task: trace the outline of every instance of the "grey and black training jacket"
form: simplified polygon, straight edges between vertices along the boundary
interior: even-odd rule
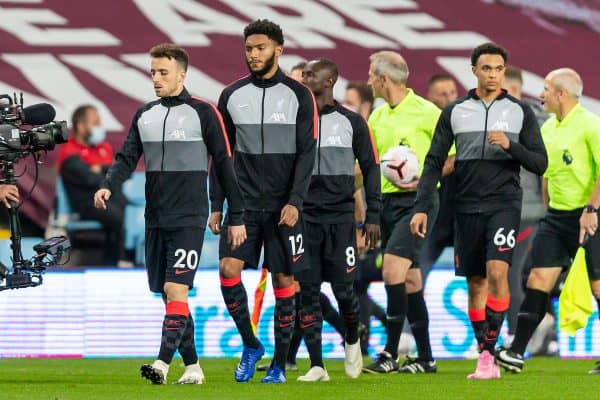
[[[279,69],[272,78],[263,79],[250,75],[237,81],[225,88],[220,97],[218,107],[223,116],[230,143],[234,151],[234,165],[239,184],[243,194],[246,210],[277,212],[288,202],[301,210],[307,194],[315,158],[315,148],[317,133],[317,115],[315,102],[311,92],[304,85],[287,76]],[[222,211],[224,197],[221,188],[211,180],[211,211]]]
[[[337,103],[332,106],[325,106],[320,112],[317,145],[317,153],[308,196],[304,204],[304,216],[307,221],[315,223],[327,223],[354,222],[355,162],[357,159],[362,171],[367,203],[366,219],[364,223],[379,224],[379,216],[381,204],[379,159],[370,131],[366,122],[360,115]]]
[[[243,199],[236,178],[222,118],[216,107],[205,101],[191,96],[185,88],[178,96],[161,98],[146,104],[136,112],[122,149],[116,155],[114,164],[108,171],[102,186],[113,191],[123,183],[135,169],[139,159],[144,153],[146,176],[146,228],[205,227],[208,214],[207,180],[208,170],[208,160],[210,155],[229,202],[231,225],[239,225],[243,223]]]
[[[541,176],[547,168],[548,159],[536,117],[529,105],[511,96],[504,90],[488,105],[477,94],[474,88],[464,97],[444,108],[436,127],[432,143],[426,158],[423,172],[419,182],[414,210],[418,212],[427,212],[431,207],[433,194],[449,150],[454,142],[456,146],[455,174],[456,178],[456,211],[462,213],[480,213],[513,207],[520,210],[522,197],[519,175],[521,165],[528,170]],[[498,145],[490,145],[487,136],[490,131],[503,131],[510,141],[510,147],[505,151]]]

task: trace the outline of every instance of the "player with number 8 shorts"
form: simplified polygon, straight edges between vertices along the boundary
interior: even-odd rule
[[[472,70],[479,84],[463,98],[445,107],[436,128],[432,144],[426,158],[423,174],[419,183],[414,215],[411,222],[411,231],[418,236],[424,236],[435,187],[440,178],[448,151],[454,143],[456,147],[455,173],[456,179],[455,265],[457,275],[466,276],[468,284],[468,314],[479,346],[480,354],[475,373],[468,375],[469,379],[494,379],[500,377],[500,371],[494,360],[495,346],[509,303],[508,273],[516,240],[515,234],[519,228],[522,197],[519,175],[521,165],[539,176],[546,170],[548,160],[535,115],[529,105],[509,95],[501,88],[507,59],[506,50],[494,44],[487,43],[475,48],[471,55]]]
[[[264,347],[255,336],[252,328],[246,291],[241,280],[241,273],[244,267],[258,267],[261,251],[264,247],[264,264],[270,269],[276,301],[274,319],[275,355],[263,383],[285,383],[285,363],[295,324],[295,291],[293,274],[310,267],[305,252],[306,242],[302,227],[301,211],[307,194],[314,163],[317,128],[315,101],[308,88],[286,75],[277,64],[283,49],[284,38],[280,27],[269,20],[256,20],[244,29],[246,62],[251,74],[224,88],[217,105],[223,115],[230,144],[235,147],[234,165],[247,209],[245,216],[248,239],[239,249],[233,250],[226,244],[224,230],[219,249],[221,287],[224,300],[242,338],[244,349],[234,375],[236,382],[247,382],[253,377],[256,364],[264,354]],[[212,211],[209,228],[215,233],[221,232],[222,209],[224,197],[217,182],[211,181]],[[224,227],[232,222],[229,215],[225,218]]]
[[[200,384],[204,382],[204,376],[198,362],[194,338],[194,323],[187,303],[189,290],[193,287],[194,277],[200,258],[208,212],[207,181],[209,156],[218,173],[218,179],[223,185],[230,205],[231,227],[227,246],[237,248],[246,238],[243,222],[243,198],[234,173],[231,155],[221,116],[215,106],[191,95],[183,85],[188,65],[188,54],[181,48],[172,44],[163,44],[151,48],[151,74],[155,92],[159,99],[146,104],[137,111],[124,144],[100,189],[93,199],[97,208],[106,208],[106,202],[113,191],[118,189],[136,168],[139,158],[144,155],[146,171],[145,247],[147,276],[151,292],[161,293],[166,306],[158,359],[152,364],[141,365],[141,375],[155,384],[165,384],[170,364],[176,350],[182,356],[185,366],[185,374],[176,382],[182,384]]]
[[[380,176],[378,156],[366,121],[358,114],[337,103],[333,96],[333,89],[338,77],[338,69],[335,63],[326,59],[317,59],[307,63],[303,71],[302,80],[312,91],[316,99],[319,112],[319,133],[317,141],[317,153],[307,199],[304,208],[305,231],[311,268],[295,275],[296,280],[300,282],[300,300],[299,325],[309,352],[311,363],[311,369],[297,380],[306,382],[329,381],[329,376],[323,364],[321,334],[323,319],[319,298],[322,281],[330,282],[342,316],[345,322],[345,373],[352,378],[356,378],[361,374],[362,360],[358,331],[359,319],[359,301],[353,287],[357,272],[356,229],[354,218],[355,164],[357,159],[363,175],[367,202],[366,218],[361,234],[366,235],[366,243],[369,248],[374,248],[379,240]]]

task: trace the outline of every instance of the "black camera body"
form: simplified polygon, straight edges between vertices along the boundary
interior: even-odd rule
[[[53,121],[56,113],[52,106],[44,103],[34,105],[24,108],[22,93],[18,102],[16,94],[12,97],[4,93],[0,98],[0,133],[0,165],[3,169],[4,178],[0,183],[13,185],[17,183],[17,177],[14,172],[14,168],[20,159],[31,155],[35,161],[35,182],[37,182],[39,158],[39,153],[54,149],[55,145],[67,142],[67,126],[66,121]],[[23,258],[21,247],[21,230],[18,215],[20,204],[15,204],[11,202],[11,206],[8,210],[11,235],[12,265],[7,267],[0,262],[0,291],[8,289],[16,289],[37,286],[42,284],[42,274],[46,268],[58,265],[61,260],[68,256],[71,245],[69,240],[66,236],[53,237],[33,247],[37,255],[28,260]]]

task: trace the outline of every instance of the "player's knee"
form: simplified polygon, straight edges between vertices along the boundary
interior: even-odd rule
[[[277,274],[273,274],[273,283],[274,287],[279,288],[286,288],[293,285],[294,283],[293,275],[287,275],[280,273],[275,273]]]
[[[220,276],[224,278],[235,278],[241,275],[241,273],[244,264],[243,261],[231,258],[222,258],[219,263],[219,268]]]
[[[553,285],[550,281],[551,280],[547,273],[541,268],[535,268],[531,270],[527,283],[527,288],[539,290],[547,292],[551,290]]]
[[[496,287],[503,285],[508,285],[508,276],[506,270],[502,269],[491,268],[487,272],[487,277],[489,286]]]
[[[163,289],[166,296],[166,302],[174,301],[187,302],[188,297],[189,289],[188,285],[184,284],[177,283],[171,282],[166,282]]]
[[[406,290],[408,294],[416,293],[422,289],[422,279],[421,274],[419,269],[415,268],[409,270],[406,277]]]
[[[470,297],[475,297],[479,295],[485,295],[487,292],[487,283],[486,278],[479,276],[475,277],[470,277],[468,280],[468,289]]]

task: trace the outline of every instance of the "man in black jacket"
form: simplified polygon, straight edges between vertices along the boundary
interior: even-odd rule
[[[431,207],[432,198],[450,147],[455,143],[457,151],[455,165],[456,188],[455,259],[456,274],[468,277],[469,315],[481,352],[475,373],[468,376],[472,379],[492,379],[500,377],[500,371],[494,360],[495,345],[510,301],[508,274],[520,221],[522,191],[519,182],[520,165],[539,175],[545,171],[548,160],[535,115],[527,104],[514,98],[501,89],[507,58],[505,49],[491,43],[486,43],[474,49],[471,56],[472,70],[478,81],[478,87],[470,91],[468,95],[444,108],[436,128],[434,138],[426,160],[415,203],[415,214],[411,221],[411,232],[425,238],[427,223],[427,214]]]
[[[225,242],[235,249],[243,243],[246,235],[243,223],[243,200],[235,175],[221,115],[213,105],[190,95],[183,85],[188,64],[188,54],[181,48],[172,44],[154,46],[149,53],[152,57],[151,73],[156,95],[160,98],[141,107],[136,113],[124,144],[99,191],[95,195],[94,200],[96,207],[105,209],[112,192],[135,170],[139,158],[144,154],[146,169],[146,260],[150,291],[163,294],[166,306],[159,357],[152,365],[145,364],[141,368],[142,376],[156,384],[165,384],[170,363],[176,351],[180,353],[187,368],[178,383],[184,384],[200,384],[204,382],[204,375],[199,365],[194,342],[194,325],[187,301],[201,253],[208,211],[207,180],[209,155],[216,168],[219,180],[223,186],[229,202],[231,222]]]
[[[362,357],[358,335],[359,315],[359,302],[353,287],[358,266],[354,216],[355,163],[358,159],[363,178],[367,201],[367,210],[362,235],[366,237],[367,248],[375,248],[380,236],[379,213],[381,206],[379,161],[367,123],[361,116],[336,102],[333,96],[333,89],[338,77],[337,65],[328,59],[318,59],[309,62],[303,69],[303,82],[313,91],[319,111],[319,133],[317,143],[317,155],[307,199],[304,206],[304,213],[307,248],[312,268],[295,275],[301,286],[301,301],[300,324],[311,359],[311,369],[297,380],[309,382],[330,380],[322,360],[321,332],[323,319],[319,302],[320,287],[323,281],[329,281],[346,324],[345,339],[345,371],[350,378],[358,378],[362,369]]]
[[[285,383],[285,361],[293,331],[295,315],[293,274],[309,267],[305,249],[300,212],[306,197],[314,165],[317,128],[315,102],[309,90],[299,82],[285,75],[277,64],[283,49],[284,38],[280,27],[269,20],[257,20],[244,29],[246,61],[251,74],[225,88],[220,97],[218,105],[223,116],[230,143],[235,149],[234,163],[247,210],[245,220],[248,231],[248,239],[238,250],[231,250],[221,239],[220,254],[220,273],[223,298],[243,340],[244,350],[234,375],[237,382],[246,382],[253,377],[256,362],[264,355],[264,348],[254,334],[251,326],[246,291],[240,279],[244,266],[258,267],[262,247],[264,247],[264,263],[271,270],[276,301],[274,326],[275,334],[275,357],[262,383]],[[219,187],[211,181],[211,198],[212,212],[209,227],[216,234],[221,233],[223,197]],[[231,215],[227,215],[225,225],[231,224]]]

